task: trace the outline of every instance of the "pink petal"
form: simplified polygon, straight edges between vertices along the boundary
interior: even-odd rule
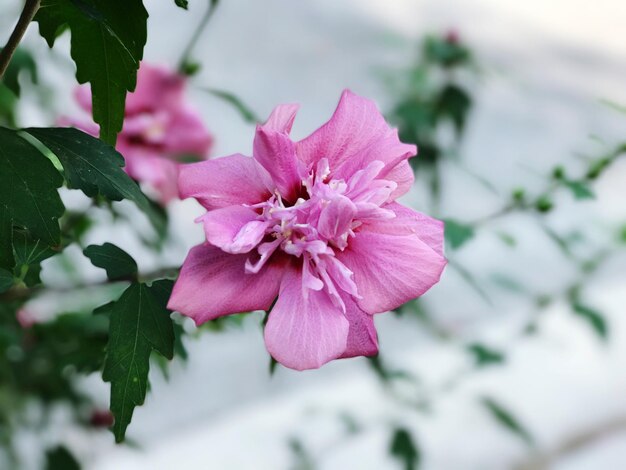
[[[437,283],[446,264],[445,258],[425,241],[421,239],[415,234],[409,234],[403,229],[394,234],[392,230],[394,219],[371,221],[361,227],[345,251],[337,253],[338,259],[354,272],[354,280],[358,287],[359,294],[364,297],[357,302],[363,310],[371,314],[394,309],[406,302],[420,296]]]
[[[378,343],[376,330],[374,325],[373,316],[366,313],[348,296],[344,296],[344,302],[346,306],[346,316],[350,324],[346,349],[340,357],[347,358],[359,356],[375,356],[378,352]]]
[[[132,178],[142,183],[146,184],[156,192],[159,200],[162,204],[166,204],[173,199],[178,198],[178,169],[179,165],[175,162],[164,158],[157,153],[150,149],[128,144],[122,137],[118,142],[117,147],[118,151],[125,157],[126,165],[124,169]]]
[[[287,133],[273,130],[264,126],[257,126],[257,129],[253,147],[253,153],[255,160],[261,164],[271,176],[274,183],[283,198],[294,201],[297,189],[301,186],[301,169],[298,167],[299,161],[296,155],[295,143],[291,141]]]
[[[328,205],[324,206],[321,211],[318,224],[318,229],[321,235],[330,240],[332,240],[348,231],[351,227],[352,221],[357,211],[356,207],[347,197],[339,196],[329,201]]]
[[[206,128],[199,114],[193,109],[182,106],[174,112],[173,112],[165,134],[163,144],[165,153],[175,156],[193,155],[204,159],[207,155],[213,143],[213,138]]]
[[[346,89],[342,94],[338,107],[329,121],[308,137],[297,144],[298,155],[307,165],[325,158],[329,160],[333,178],[347,179],[360,169],[364,168],[373,161],[378,160],[383,162],[385,166],[378,177],[384,179],[389,179],[397,182],[399,186],[394,193],[394,197],[407,190],[407,176],[404,166],[399,171],[395,168],[417,152],[415,146],[401,143],[398,138],[397,132],[389,127],[374,102],[356,95]]]
[[[265,340],[267,349],[274,358],[283,365],[292,369],[301,370],[318,368],[329,361],[340,357],[346,350],[349,327],[348,321],[339,309],[333,305],[327,293],[323,290],[319,291],[303,288],[302,269],[292,269],[285,273],[278,299],[270,314],[265,330]]]
[[[229,253],[237,254],[240,253],[246,253],[250,251],[259,244],[264,236],[267,226],[267,222],[258,220],[258,215],[252,208],[241,206],[229,206],[207,212],[201,219],[203,223],[208,242]]]
[[[228,254],[218,248],[207,243],[192,248],[183,264],[179,277],[175,285],[167,307],[190,317],[199,325],[207,321],[229,314],[257,310],[267,310],[277,296],[284,268],[281,258],[272,259],[256,274],[246,274],[244,266],[248,256]]]
[[[289,134],[296,116],[299,106],[298,104],[286,104],[275,107],[267,121],[263,126],[266,129],[272,130],[283,133]]]
[[[269,177],[265,171],[251,158],[238,154],[193,164],[181,165],[179,179],[179,189],[181,199],[192,197],[197,199],[204,207],[210,210],[233,205],[254,204],[267,200],[271,194],[267,187],[271,185]]]
[[[378,221],[374,229],[380,233],[387,233],[392,235],[409,234],[415,234],[439,255],[444,256],[444,223],[441,221],[428,216],[403,205],[393,202],[384,206],[384,209],[393,211],[395,218]],[[364,226],[366,230],[368,225],[366,221]]]
[[[180,75],[168,67],[141,62],[137,77],[137,85],[134,92],[128,94],[126,99],[125,112],[126,115],[150,111],[158,108],[171,107],[177,106],[182,100],[186,80],[184,76]]]

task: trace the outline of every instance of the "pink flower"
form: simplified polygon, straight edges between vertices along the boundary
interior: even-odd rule
[[[127,95],[123,128],[118,137],[116,148],[125,157],[126,163],[125,171],[133,178],[154,189],[163,205],[179,195],[177,185],[179,161],[186,157],[193,156],[200,159],[206,159],[213,140],[196,110],[185,101],[184,92],[186,84],[186,78],[164,67],[142,63],[138,73],[136,91]],[[91,112],[92,106],[90,89],[86,87],[79,87],[76,92],[76,100],[84,110]],[[98,126],[93,123],[86,123],[62,118],[61,123],[75,126],[93,135],[98,136]]]
[[[272,307],[265,329],[265,343],[270,354],[283,365],[298,370],[316,368],[333,359],[375,354],[379,352],[372,314],[391,310],[424,293],[438,281],[446,262],[443,253],[443,223],[396,203],[395,199],[409,190],[414,177],[407,159],[416,154],[415,146],[401,143],[395,130],[390,129],[373,102],[345,90],[331,120],[303,141],[293,142],[289,134],[298,106],[278,105],[264,125],[257,127],[252,158],[235,155],[181,167],[179,179],[181,197],[194,197],[209,211],[199,219],[203,224],[208,242],[190,249],[169,302],[169,308],[191,317],[198,324],[229,314]]]

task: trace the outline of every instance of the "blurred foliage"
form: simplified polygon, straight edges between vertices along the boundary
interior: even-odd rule
[[[401,461],[405,470],[418,470],[420,462],[420,452],[408,430],[401,428],[397,428],[393,431],[389,449],[389,451],[392,456]]]

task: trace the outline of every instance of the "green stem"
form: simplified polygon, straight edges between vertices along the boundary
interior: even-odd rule
[[[188,63],[193,49],[197,43],[202,33],[208,24],[214,13],[219,0],[209,0],[209,6],[202,19],[191,37],[181,56],[178,66],[178,70],[181,74],[184,72],[185,68]]]

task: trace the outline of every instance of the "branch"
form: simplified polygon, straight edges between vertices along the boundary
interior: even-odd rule
[[[24,8],[16,25],[5,47],[0,52],[0,78],[1,80],[12,58],[28,27],[40,6],[40,0],[26,0]]]

